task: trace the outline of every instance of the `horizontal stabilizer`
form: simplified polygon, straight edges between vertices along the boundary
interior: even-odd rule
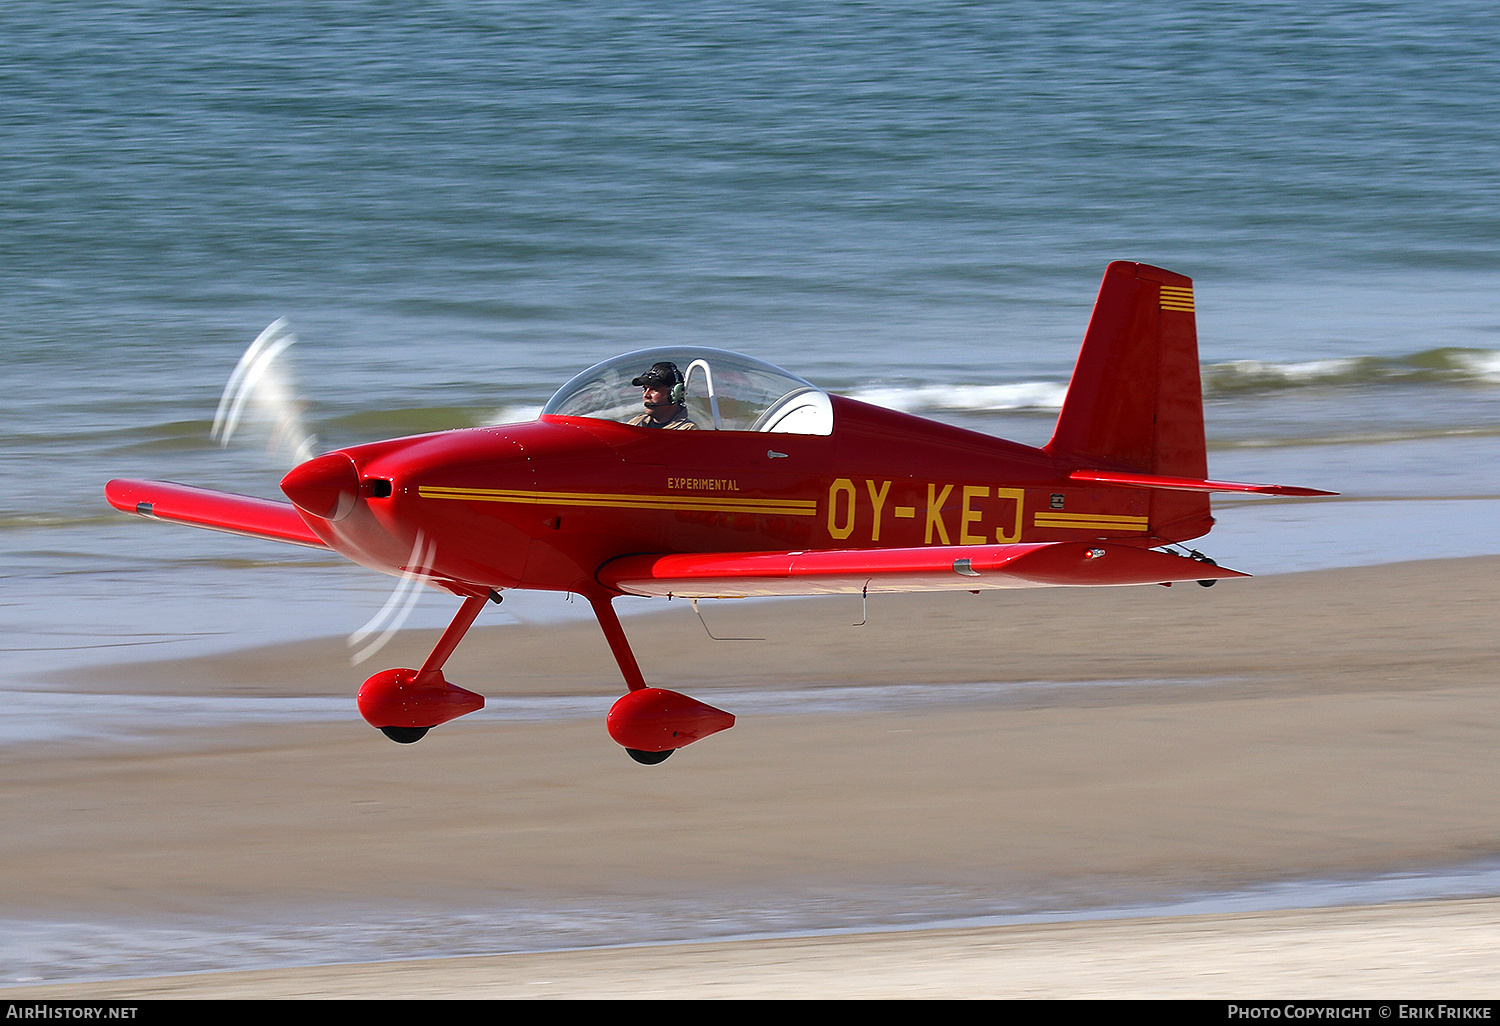
[[[165,482],[119,479],[107,483],[105,494],[113,508],[136,515],[247,536],[326,549],[322,539],[312,532],[294,506],[287,503]]]
[[[1169,553],[1112,543],[1057,542],[1001,545],[812,551],[626,556],[605,564],[596,576],[603,585],[632,595],[701,598],[1024,588],[1046,586],[1084,586],[1152,584],[1248,576],[1240,572]]]
[[[1221,481],[1126,472],[1091,470],[1078,470],[1070,473],[1070,480],[1133,487],[1198,492],[1224,491],[1287,496],[1331,496],[1339,493],[1305,487]]]

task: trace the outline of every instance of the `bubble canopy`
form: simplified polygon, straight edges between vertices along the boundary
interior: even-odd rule
[[[644,413],[641,388],[630,383],[657,363],[672,363],[684,376],[684,405],[698,429],[820,435],[832,434],[832,405],[826,392],[783,369],[745,355],[711,348],[676,346],[647,349],[624,354],[585,370],[564,384],[543,409],[543,415],[583,417],[627,423]]]

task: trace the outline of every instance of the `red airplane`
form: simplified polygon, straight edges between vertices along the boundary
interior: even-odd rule
[[[507,588],[579,593],[589,601],[629,689],[608,713],[607,731],[638,762],[649,764],[734,723],[733,715],[645,681],[611,601],[621,595],[700,598],[1200,582],[1243,576],[1200,555],[1160,551],[1206,534],[1213,524],[1208,493],[1220,491],[1286,495],[1331,495],[1316,489],[1208,480],[1192,283],[1187,277],[1143,264],[1115,262],[1106,271],[1053,437],[1039,449],[836,396],[776,367],[742,355],[706,348],[670,347],[630,353],[586,370],[565,384],[532,423],[455,430],[348,447],[306,460],[280,482],[290,504],[159,482],[111,480],[105,494],[116,509],[145,517],[321,548],[388,574],[414,576],[463,599],[457,614],[421,668],[384,670],[365,681],[356,699],[363,718],[399,743],[416,742],[432,727],[483,707],[484,697],[447,682],[441,668],[483,608]]]

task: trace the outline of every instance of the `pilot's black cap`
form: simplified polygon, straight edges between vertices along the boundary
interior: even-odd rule
[[[669,388],[681,381],[681,374],[675,364],[668,362],[659,362],[652,365],[650,369],[632,380],[631,384],[640,387],[646,387]]]

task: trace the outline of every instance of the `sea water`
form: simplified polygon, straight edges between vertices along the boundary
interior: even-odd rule
[[[108,509],[100,490],[111,476],[154,477],[273,497],[286,461],[255,446],[219,448],[208,436],[221,390],[244,347],[273,319],[290,319],[304,416],[325,445],[527,418],[575,371],[625,350],[677,342],[732,348],[784,366],[830,390],[1036,445],[1048,438],[1104,265],[1115,258],[1151,262],[1194,277],[1213,475],[1338,489],[1339,501],[1215,500],[1219,526],[1198,544],[1221,562],[1255,573],[1500,550],[1500,86],[1493,72],[1500,20],[1492,3],[1050,2],[422,3],[273,2],[227,5],[12,0],[0,8],[0,641],[9,684],[58,665],[177,655],[354,630],[381,606],[393,582],[321,553],[133,520]],[[489,613],[493,620],[565,614],[561,597],[543,596]],[[439,626],[453,610],[433,594],[411,623]]]
[[[239,7],[20,1],[0,10],[0,356],[6,387],[0,430],[0,641],[14,671],[81,657],[145,656],[357,628],[392,583],[313,552],[129,521],[104,505],[100,487],[111,476],[148,476],[274,497],[284,463],[251,446],[219,450],[208,436],[218,396],[241,351],[270,320],[290,318],[306,416],[326,446],[424,430],[526,419],[575,371],[624,350],[674,342],[723,346],[781,364],[831,390],[1036,444],[1048,437],[1104,265],[1113,258],[1149,261],[1195,277],[1214,475],[1318,486],[1398,504],[1283,507],[1221,502],[1220,529],[1201,544],[1222,561],[1256,572],[1492,550],[1500,443],[1500,89],[1489,69],[1500,21],[1490,4],[1167,3],[1129,10],[1107,3],[422,4],[270,3]],[[440,624],[450,611],[433,595],[414,622]]]

